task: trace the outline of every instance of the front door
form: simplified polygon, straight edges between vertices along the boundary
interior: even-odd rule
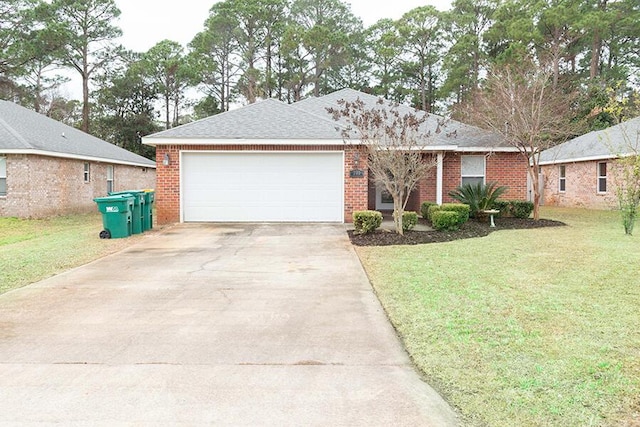
[[[390,210],[392,211],[394,207],[393,203],[393,199],[387,190],[379,186],[376,189],[376,210]]]

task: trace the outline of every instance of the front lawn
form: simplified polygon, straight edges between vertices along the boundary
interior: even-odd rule
[[[501,230],[486,237],[415,246],[357,247],[357,251],[380,299],[416,364],[427,380],[462,414],[465,425],[514,426],[561,426],[639,425],[640,419],[640,236],[625,236],[618,213],[612,212],[544,208],[541,217],[564,221],[569,226],[522,230]]]
[[[79,265],[83,264],[121,249],[132,243],[136,236],[125,239],[100,240],[98,236],[102,228],[102,220],[100,214],[63,216],[40,220],[28,220],[13,218],[0,218],[0,293],[26,285]]]

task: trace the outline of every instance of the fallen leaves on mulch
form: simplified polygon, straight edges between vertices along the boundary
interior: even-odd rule
[[[496,219],[496,228],[490,228],[488,222],[480,222],[473,220],[468,221],[457,231],[408,231],[402,236],[392,231],[386,230],[378,230],[372,233],[366,234],[356,234],[353,229],[347,232],[353,245],[361,246],[413,245],[453,241],[455,240],[482,237],[486,236],[494,231],[509,229],[529,229],[545,227],[553,227],[567,225],[562,222],[545,219],[540,219],[536,221],[532,219],[506,218]]]

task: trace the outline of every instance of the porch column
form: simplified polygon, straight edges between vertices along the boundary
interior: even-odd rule
[[[442,152],[437,153],[437,170],[436,193],[436,203],[440,206],[443,202],[443,158],[444,156]]]

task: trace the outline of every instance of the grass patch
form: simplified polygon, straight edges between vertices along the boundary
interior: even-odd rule
[[[366,247],[356,248],[383,305],[416,364],[426,377],[463,416],[466,425],[513,426],[586,426],[630,424],[638,421],[640,385],[640,237],[625,236],[617,212],[544,208],[543,217],[563,221],[568,227],[500,231],[483,238],[416,246]]]
[[[131,244],[137,236],[126,239],[116,239],[102,240],[97,236],[102,228],[101,214],[96,214],[62,216],[38,220],[31,220],[12,218],[0,218],[0,294],[54,275],[67,269],[81,265],[119,250]]]

